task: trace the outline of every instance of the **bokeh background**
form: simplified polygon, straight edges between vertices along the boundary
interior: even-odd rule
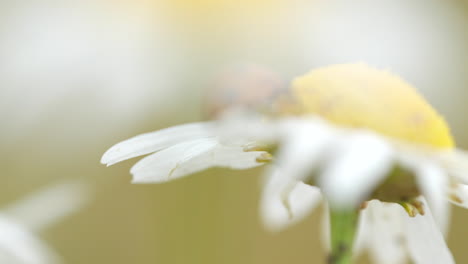
[[[257,64],[269,69],[285,82],[314,68],[330,64],[362,61],[398,74],[418,88],[447,119],[460,147],[468,149],[468,126],[466,122],[468,87],[468,1],[406,0],[225,0],[120,1],[100,0],[14,0],[0,2],[0,166],[1,170],[0,209],[34,191],[59,181],[80,180],[88,183],[92,190],[91,200],[84,208],[39,234],[68,263],[136,263],[140,264],[233,263],[322,263],[325,255],[322,243],[321,209],[299,224],[281,233],[273,234],[262,229],[257,212],[261,169],[238,171],[214,169],[162,185],[131,185],[129,170],[134,160],[107,168],[99,163],[101,155],[114,143],[138,134],[174,125],[203,119],[203,100],[218,75],[234,65]],[[454,207],[454,215],[449,236],[449,245],[458,263],[468,262],[468,253],[465,246],[468,241],[468,211]]]

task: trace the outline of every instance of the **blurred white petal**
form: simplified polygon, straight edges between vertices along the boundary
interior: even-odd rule
[[[39,231],[58,223],[66,217],[78,211],[89,202],[90,196],[90,187],[82,182],[73,181],[69,181],[45,187],[45,188],[31,194],[26,197],[11,204],[2,211],[6,215],[30,230]]]
[[[180,125],[137,136],[121,142],[115,145],[105,152],[101,160],[101,163],[111,165],[127,159],[155,152],[160,150],[182,142],[196,139],[209,137],[213,135],[210,131],[212,124],[211,122],[202,122],[198,123],[193,123]]]
[[[329,202],[331,207],[356,207],[365,200],[369,196],[376,186],[384,180],[394,160],[392,149],[389,144],[374,135],[362,132],[343,139],[340,145],[334,149],[335,156],[328,162],[323,172],[320,176],[318,184]]]
[[[425,215],[418,215],[415,217],[409,217],[402,207],[393,203],[383,203],[375,200],[369,202],[367,208],[362,212],[360,222],[357,245],[357,250],[367,249],[375,263],[390,264],[401,264],[406,263],[406,257],[408,253],[415,264],[440,263],[454,263],[453,258],[447,246],[442,233],[437,225],[429,208],[426,207],[426,211]]]
[[[452,255],[437,224],[434,220],[431,212],[428,207],[424,216],[418,215],[413,218],[408,218],[407,224],[406,235],[408,246],[408,250],[411,257],[415,264],[425,264],[430,263],[439,264],[448,264],[455,263]]]
[[[273,169],[267,177],[260,204],[260,215],[265,227],[272,231],[280,231],[302,220],[313,211],[320,202],[322,200],[320,190],[316,187],[310,186],[292,179],[286,175],[279,169]]]
[[[134,176],[133,183],[154,183],[163,182],[185,176],[206,169],[213,167],[222,167],[234,169],[247,169],[265,164],[256,160],[267,153],[259,151],[245,152],[241,146],[226,146],[221,144],[215,139],[200,139],[181,143],[155,153],[141,160],[132,167],[131,172]]]
[[[396,204],[382,203],[376,200],[368,202],[367,208],[363,210],[360,216],[360,220],[355,250],[359,252],[367,249],[374,263],[385,264],[402,264],[406,263],[407,254],[404,239],[405,235],[403,225],[405,220],[408,216],[401,206]]]
[[[457,150],[452,150],[448,152],[439,153],[438,157],[445,167],[450,175],[457,179],[459,181],[465,184],[468,184],[468,153],[462,150],[456,149]]]
[[[9,256],[9,261],[15,261],[13,262],[7,262],[14,264],[50,264],[59,263],[59,257],[44,243],[37,238],[24,227],[18,224],[7,217],[3,216],[0,216],[0,260],[2,260],[1,252]]]
[[[300,181],[305,181],[312,176],[313,171],[324,159],[325,153],[336,136],[333,130],[322,122],[312,119],[303,121],[293,120],[281,124],[288,135],[285,138],[282,143],[282,147],[279,151],[277,160],[278,164],[281,168],[282,173]]]
[[[462,184],[455,184],[451,189],[451,193],[449,197],[450,198],[449,200],[455,204],[462,207],[467,208],[468,208],[468,185]]]
[[[49,186],[30,195],[8,206],[0,216],[0,263],[37,264],[48,264],[59,263],[59,257],[43,242],[32,232],[36,231],[40,231],[57,223],[83,207],[89,199],[90,191],[88,186],[82,182],[70,181]]]
[[[433,214],[435,220],[444,235],[446,234],[450,218],[450,206],[447,200],[448,188],[449,183],[448,178],[444,171],[439,167],[429,162],[425,162],[415,171],[418,185],[421,189],[422,193],[427,200],[429,206]]]
[[[425,153],[418,149],[406,148],[398,154],[398,161],[402,166],[410,171],[415,175],[417,184],[420,190],[428,202],[428,205],[434,214],[435,220],[442,231],[445,235],[447,233],[451,212],[447,199],[447,195],[449,194],[449,177],[448,173],[439,162],[435,162],[431,159],[427,159]],[[437,154],[446,157],[445,155]]]
[[[232,108],[223,112],[222,116],[217,125],[215,131],[216,135],[218,135],[223,143],[232,143],[243,144],[254,141],[271,142],[275,142],[279,140],[281,131],[277,125],[277,122],[267,120],[263,117],[246,109],[240,108]]]

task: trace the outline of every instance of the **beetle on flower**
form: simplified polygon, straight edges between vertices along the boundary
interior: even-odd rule
[[[220,118],[214,121],[186,124],[138,136],[113,146],[102,156],[102,163],[109,165],[138,156],[154,153],[139,161],[131,170],[134,183],[155,183],[168,181],[211,167],[224,167],[234,169],[245,169],[268,164],[267,175],[261,200],[261,215],[267,228],[279,231],[309,214],[323,198],[327,202],[329,210],[331,250],[328,261],[335,264],[352,263],[353,251],[367,250],[376,263],[405,263],[408,257],[416,264],[439,263],[455,263],[443,237],[449,220],[448,200],[466,208],[468,204],[468,156],[456,147],[445,120],[408,84],[393,74],[360,63],[335,65],[314,70],[294,80],[289,88],[274,96],[268,110],[228,108]]]

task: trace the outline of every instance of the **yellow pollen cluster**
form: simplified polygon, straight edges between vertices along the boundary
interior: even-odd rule
[[[291,100],[287,103],[279,104],[280,112],[285,112],[302,115],[307,114],[316,114],[336,124],[348,127],[369,129],[390,137],[414,143],[427,145],[436,148],[445,149],[454,148],[454,142],[446,122],[414,88],[400,78],[388,72],[375,69],[361,63],[336,65],[314,70],[307,74],[294,80],[288,96]]]

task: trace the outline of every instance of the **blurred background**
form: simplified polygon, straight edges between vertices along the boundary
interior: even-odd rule
[[[322,263],[325,254],[321,241],[321,209],[296,226],[278,234],[269,233],[262,228],[257,213],[261,169],[246,171],[212,170],[162,185],[131,185],[129,170],[134,160],[107,168],[99,163],[101,155],[113,144],[137,134],[187,122],[204,120],[203,102],[209,90],[226,70],[245,65],[261,65],[285,83],[313,68],[331,64],[361,61],[397,73],[418,88],[447,119],[460,147],[468,150],[468,126],[466,122],[468,87],[468,1],[409,0],[225,0],[112,1],[108,0],[16,0],[0,2],[0,162],[3,183],[0,187],[0,211],[31,193],[55,183],[68,180],[85,182],[91,187],[89,202],[71,215],[39,232],[38,236],[63,259],[63,263],[166,263],[170,264],[193,263]],[[468,253],[464,246],[468,241],[468,211],[455,207],[448,243],[458,263],[468,262]]]

